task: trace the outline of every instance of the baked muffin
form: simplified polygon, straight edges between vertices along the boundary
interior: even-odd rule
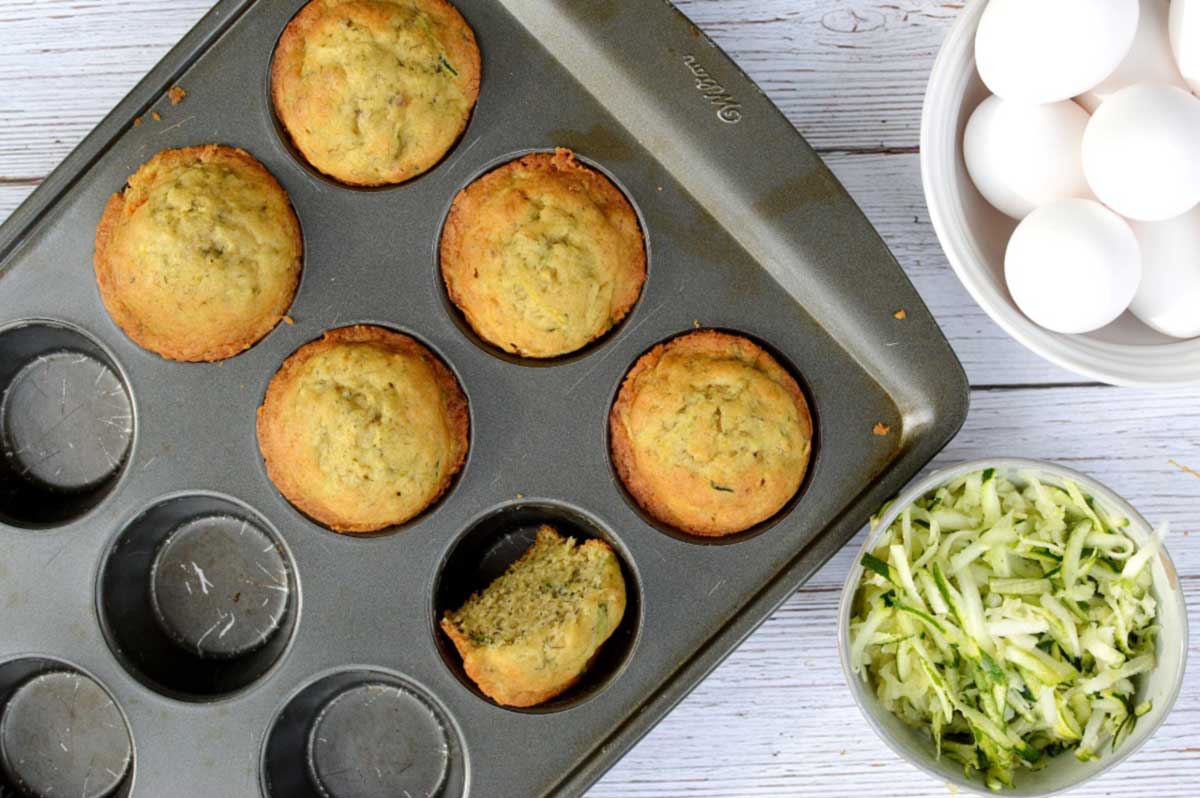
[[[483,692],[501,705],[531,707],[561,694],[578,681],[601,646],[619,626],[626,607],[625,583],[617,556],[605,542],[592,539],[580,544],[544,524],[538,531],[534,544],[502,575],[481,592],[472,596],[459,610],[445,614],[440,624],[463,658],[464,670]]]
[[[367,532],[402,523],[424,511],[444,492],[464,462],[468,447],[468,408],[465,396],[452,372],[424,346],[405,335],[374,326],[352,326],[333,330],[291,354],[272,379],[258,413],[257,436],[269,477],[287,499],[311,517],[340,532]]]
[[[283,188],[257,160],[243,150],[216,144],[161,151],[129,177],[127,188],[110,198],[96,231],[94,267],[102,301],[116,324],[139,345],[166,358],[183,361],[211,361],[233,356],[263,338],[284,316],[294,297],[301,270],[302,242],[299,224]]]
[[[635,213],[623,194],[602,174],[578,162],[569,150],[560,149],[553,153],[535,153],[507,164],[481,177],[456,196],[445,224],[441,244],[441,269],[449,295],[481,337],[508,352],[534,358],[548,358],[572,352],[601,336],[626,315],[638,298],[647,273],[644,241]]]
[[[610,415],[611,451],[620,479],[644,510],[661,522],[699,536],[721,536],[743,531],[780,511],[799,489],[811,457],[812,423],[807,401],[795,380],[770,354],[746,338],[716,331],[698,331],[676,338],[643,354],[626,377]]]
[[[480,90],[480,56],[473,32],[458,11],[445,0],[312,0],[288,23],[275,49],[271,72],[271,92],[276,115],[301,153],[314,168],[346,184],[370,186],[401,183],[425,172],[442,159],[464,131]]]

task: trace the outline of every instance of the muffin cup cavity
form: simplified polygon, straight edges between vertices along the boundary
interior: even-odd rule
[[[134,437],[133,404],[126,381],[110,355],[93,338],[72,326],[52,321],[26,321],[0,330],[0,522],[27,528],[44,528],[67,524],[89,513],[112,492],[125,468]]]
[[[642,617],[642,591],[637,572],[625,547],[601,522],[583,511],[560,503],[536,500],[513,503],[495,508],[477,519],[463,532],[446,553],[433,582],[431,628],[439,652],[446,665],[465,688],[483,700],[495,704],[466,673],[459,652],[439,626],[444,615],[461,607],[471,595],[484,589],[503,573],[533,545],[539,526],[550,525],[563,536],[573,537],[580,542],[597,538],[608,543],[619,559],[626,590],[626,608],[620,624],[599,649],[576,683],[555,698],[530,707],[499,706],[513,712],[539,714],[566,710],[580,705],[597,695],[620,676],[631,659],[640,637]]]
[[[124,715],[107,690],[91,677],[62,662],[32,656],[0,664],[0,794],[50,798],[67,795],[82,798],[126,798],[132,790],[134,753],[132,741]]]
[[[605,348],[619,336],[639,309],[651,278],[652,258],[649,230],[640,206],[624,183],[602,164],[577,151],[572,151],[575,160],[606,178],[622,196],[633,211],[641,234],[645,260],[645,279],[638,297],[623,317],[603,333],[578,349],[567,353],[551,357],[530,357],[509,352],[483,338],[451,298],[442,270],[441,259],[442,240],[454,201],[461,193],[486,175],[532,154],[554,154],[556,150],[552,148],[530,148],[509,153],[489,161],[467,177],[451,194],[442,213],[434,241],[432,254],[434,278],[438,287],[438,293],[447,316],[466,338],[481,350],[498,359],[510,364],[533,367],[550,367],[575,363]]]
[[[788,357],[771,344],[755,335],[737,329],[717,328],[699,328],[685,330],[660,340],[635,357],[612,390],[608,413],[604,420],[604,454],[611,470],[613,482],[630,508],[648,525],[662,533],[684,542],[701,545],[725,546],[749,541],[768,531],[785,518],[800,504],[821,462],[821,427],[818,408],[813,399],[814,395],[803,374]],[[784,505],[770,517],[740,532],[722,535],[699,535],[678,528],[661,520],[643,507],[624,482],[614,460],[612,448],[612,409],[631,370],[642,358],[656,347],[702,330],[711,330],[746,339],[770,355],[796,382],[806,401],[812,427],[809,458],[805,473],[796,491]]]
[[[109,549],[99,577],[98,609],[107,641],[120,662],[134,677],[154,691],[184,701],[215,700],[243,690],[262,678],[283,655],[296,628],[300,594],[293,564],[279,537],[259,514],[234,499],[208,494],[184,494],[165,499],[148,508],[123,529]]]
[[[364,668],[338,671],[316,679],[296,693],[279,712],[267,733],[262,756],[262,790],[267,798],[390,798],[407,795],[431,798],[457,798],[467,791],[467,758],[457,730],[442,707],[420,687],[402,675],[381,670]]]

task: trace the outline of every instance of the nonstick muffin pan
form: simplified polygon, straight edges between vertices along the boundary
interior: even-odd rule
[[[484,796],[498,798],[580,794],[838,548],[956,432],[967,411],[966,377],[928,312],[860,211],[780,113],[687,19],[659,0],[459,0],[456,4],[478,35],[484,74],[478,106],[461,141],[435,169],[405,185],[367,192],[338,185],[307,168],[281,136],[269,106],[267,77],[273,45],[301,0],[221,1],[0,229],[0,792],[133,796]],[[212,365],[168,362],[136,347],[112,323],[99,301],[91,264],[94,229],[107,199],[139,165],[161,149],[211,142],[243,147],[266,165],[288,191],[304,230],[304,274],[287,322],[240,356]],[[338,536],[299,513],[269,483],[255,441],[255,414],[270,378],[287,355],[328,329],[353,323],[378,324],[410,334],[435,351],[459,377],[471,405],[471,451],[460,475],[437,505],[404,526],[368,536]],[[648,278],[638,305],[607,337],[571,356],[539,364],[503,355],[475,339],[444,295],[435,258],[440,229],[454,193],[485,171],[524,152],[567,146],[613,179],[636,207],[648,243]],[[607,453],[607,415],[624,373],[651,346],[697,327],[736,331],[761,343],[797,376],[813,407],[816,430],[814,461],[798,496],[771,521],[719,543],[705,543],[648,520],[619,485]],[[543,521],[571,534],[606,538],[622,559],[630,598],[625,620],[578,686],[546,705],[518,712],[492,704],[472,686],[436,625],[439,615],[515,560]],[[188,93],[178,106],[164,96],[176,84]]]

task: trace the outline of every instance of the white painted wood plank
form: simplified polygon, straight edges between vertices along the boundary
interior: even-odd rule
[[[862,538],[861,533],[588,793],[593,798],[809,796],[907,798],[950,795],[946,786],[897,759],[864,722],[844,685],[836,648],[836,612],[840,589]],[[1169,460],[1200,469],[1200,410],[1194,392],[1153,393],[1102,387],[976,391],[967,425],[934,465],[1007,454],[1057,460],[1100,479],[1132,502],[1153,522],[1170,519],[1175,531],[1167,543],[1186,591],[1192,637],[1190,651],[1194,663],[1200,649],[1200,481]],[[1192,667],[1173,714],[1145,749],[1109,774],[1071,796],[1193,797],[1200,793],[1200,669]]]
[[[13,0],[0,1],[0,179],[45,177],[212,5],[211,0]]]

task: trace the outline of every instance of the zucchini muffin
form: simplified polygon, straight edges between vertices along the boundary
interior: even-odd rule
[[[611,455],[621,480],[644,510],[661,522],[697,536],[723,536],[743,531],[779,512],[798,491],[809,463],[812,443],[812,422],[806,399],[794,378],[769,354],[747,338],[716,331],[698,331],[659,345],[640,358],[626,377],[610,415]]]
[[[161,151],[129,177],[127,188],[110,198],[96,231],[94,267],[102,301],[116,324],[138,345],[175,361],[209,361],[230,357],[250,347],[278,324],[293,300],[301,270],[302,243],[299,223],[283,188],[259,162],[243,150],[216,144]]]
[[[619,626],[626,607],[625,583],[617,556],[605,541],[589,540],[581,544],[544,524],[537,532],[535,543],[502,575],[481,592],[472,596],[459,610],[445,614],[440,624],[463,658],[464,670],[483,692],[501,705],[517,707],[533,706],[561,694],[577,682],[603,644]]]
[[[534,358],[550,358],[575,351],[601,336],[626,315],[639,297],[646,274],[646,257],[642,233],[635,214],[627,199],[604,175],[578,162],[570,150],[560,149],[553,153],[535,153],[507,164],[481,177],[456,196],[444,227],[441,245],[441,268],[449,296],[481,338],[511,353]]]
[[[311,517],[339,532],[369,532],[402,523],[424,511],[445,491],[465,460],[468,447],[468,410],[466,398],[452,372],[424,346],[405,335],[374,326],[352,326],[328,331],[322,339],[304,345],[286,360],[271,381],[258,413],[257,436],[269,477],[287,499]]]
[[[423,173],[440,161],[464,131],[479,93],[481,65],[474,34],[459,12],[445,0],[312,0],[287,25],[276,47],[271,70],[271,93],[276,115],[297,148],[314,168],[346,184],[372,186],[401,183]]]

